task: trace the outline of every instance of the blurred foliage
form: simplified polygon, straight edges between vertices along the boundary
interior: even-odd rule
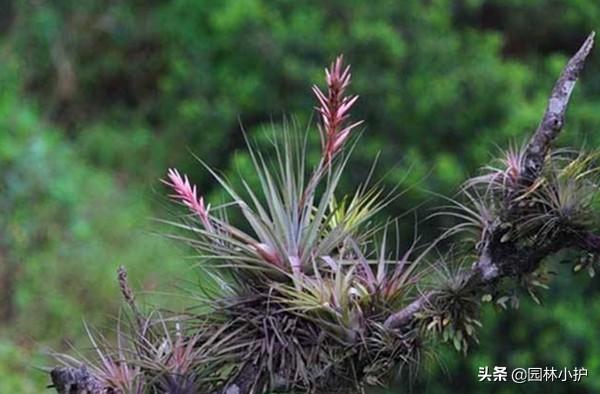
[[[73,146],[58,129],[41,120],[36,110],[26,104],[16,88],[18,66],[11,57],[1,70],[2,90],[0,94],[0,179],[1,269],[0,297],[2,301],[0,333],[7,338],[0,341],[1,375],[0,392],[37,392],[47,380],[46,376],[31,369],[29,355],[37,355],[37,367],[44,364],[39,358],[40,345],[64,346],[64,341],[76,341],[81,335],[81,318],[100,324],[110,315],[116,315],[119,302],[115,272],[119,264],[127,265],[145,290],[156,290],[168,285],[165,274],[171,277],[185,272],[187,264],[179,258],[180,252],[150,234],[147,220],[151,215],[148,205],[149,197],[141,194],[137,187],[119,183],[114,176],[90,165],[77,155]],[[35,387],[23,377],[35,377],[38,382]],[[14,349],[11,340],[20,346]],[[161,267],[155,271],[148,267]]]
[[[46,377],[28,368],[42,345],[63,346],[66,339],[78,340],[82,330],[81,318],[98,323],[115,311],[118,303],[114,274],[117,264],[125,264],[141,289],[168,289],[167,283],[186,276],[191,265],[173,245],[146,233],[154,229],[147,218],[166,215],[153,192],[166,168],[174,166],[191,175],[211,200],[220,198],[214,184],[190,152],[227,173],[239,172],[252,183],[256,181],[244,152],[240,123],[253,135],[261,136],[263,127],[280,121],[284,113],[308,126],[314,101],[309,87],[320,80],[323,67],[342,51],[353,67],[353,92],[361,95],[353,118],[365,119],[366,129],[352,162],[353,184],[363,179],[377,153],[381,152],[377,172],[389,187],[399,184],[409,190],[386,211],[397,216],[432,198],[429,191],[452,194],[461,180],[489,161],[498,146],[522,142],[537,125],[551,86],[566,59],[600,20],[600,4],[593,0],[486,0],[376,1],[340,0],[296,2],[285,0],[59,1],[3,0],[0,15],[0,247],[2,314],[0,349],[0,392],[39,392]],[[559,284],[546,298],[548,308],[534,309],[525,301],[520,311],[486,314],[480,345],[466,360],[454,355],[447,357],[449,378],[436,366],[421,376],[426,392],[515,392],[513,387],[476,383],[478,365],[588,367],[591,376],[577,386],[555,385],[551,392],[596,392],[600,387],[600,357],[597,353],[597,284],[575,279],[560,269]],[[561,144],[600,146],[600,56],[594,53],[574,94]],[[418,227],[425,237],[434,237],[443,223],[429,220]],[[521,387],[529,392],[543,392],[547,386],[530,384]],[[412,239],[412,219],[404,219],[406,240]],[[419,217],[425,217],[433,201],[419,207]]]

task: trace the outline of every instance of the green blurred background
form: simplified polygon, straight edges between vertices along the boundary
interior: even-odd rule
[[[386,211],[397,216],[419,205],[418,217],[423,219],[437,202],[428,191],[451,195],[465,178],[510,143],[520,144],[538,124],[551,86],[565,62],[590,31],[600,27],[600,3],[596,0],[547,1],[535,0],[339,0],[301,1],[283,0],[83,0],[0,0],[0,393],[42,393],[49,379],[35,368],[48,365],[43,349],[69,350],[69,343],[85,344],[82,319],[100,327],[111,325],[120,306],[114,270],[124,263],[136,288],[148,293],[147,302],[177,309],[194,301],[170,294],[182,283],[200,280],[186,249],[153,234],[162,231],[150,218],[169,216],[159,179],[172,165],[189,174],[211,201],[220,200],[221,192],[194,158],[192,152],[223,172],[253,180],[239,124],[260,141],[267,128],[289,115],[304,128],[311,120],[314,101],[309,86],[321,82],[323,67],[342,51],[354,68],[353,92],[361,95],[354,117],[366,120],[366,129],[352,161],[344,186],[347,190],[362,179],[378,152],[382,152],[377,172],[389,186],[412,187]],[[426,362],[413,393],[600,393],[600,284],[561,269],[541,308],[524,298],[520,310],[498,313],[486,308],[480,345],[465,358],[445,348],[440,362]],[[600,147],[600,52],[593,54],[573,97],[561,145]],[[477,382],[478,367],[587,367],[590,375],[581,382],[515,385]],[[429,220],[418,227],[425,238],[435,237],[443,223]],[[403,231],[407,244],[412,240],[413,215],[405,216]]]

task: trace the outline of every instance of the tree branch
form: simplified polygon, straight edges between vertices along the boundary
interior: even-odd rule
[[[593,31],[587,38],[577,53],[570,59],[553,87],[545,113],[536,131],[533,135],[526,148],[524,162],[524,178],[530,185],[538,176],[543,166],[544,160],[550,148],[550,144],[559,134],[564,124],[565,114],[570,97],[578,77],[593,46],[595,33]]]
[[[472,268],[464,272],[470,285],[484,289],[489,285],[504,277],[530,273],[536,270],[544,258],[562,249],[575,246],[588,251],[600,252],[600,235],[586,234],[583,238],[572,234],[557,234],[555,238],[541,245],[518,248],[515,242],[503,242],[502,239],[508,230],[497,220],[486,233],[477,261]],[[563,126],[566,109],[576,81],[592,48],[595,33],[592,32],[575,55],[570,59],[561,73],[552,90],[548,104],[540,124],[527,145],[521,171],[522,176],[521,183],[528,185],[533,183],[539,176],[553,140],[557,137]],[[399,328],[412,322],[416,314],[424,309],[432,301],[436,291],[430,291],[423,294],[401,310],[390,315],[383,324],[389,328]]]
[[[95,376],[90,373],[86,367],[82,365],[80,368],[64,367],[58,367],[53,369],[50,374],[51,376],[52,384],[49,388],[55,388],[58,394],[102,394],[107,393],[107,388]]]

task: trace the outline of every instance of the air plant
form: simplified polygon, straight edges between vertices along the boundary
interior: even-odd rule
[[[71,370],[77,370],[88,376],[88,381],[93,382],[94,389],[87,389],[91,392],[108,393],[121,393],[142,394],[147,392],[145,383],[140,366],[130,361],[133,349],[128,347],[131,343],[124,338],[124,332],[119,330],[117,337],[117,345],[114,349],[102,335],[92,333],[91,329],[86,324],[86,329],[96,357],[96,361],[83,356],[79,359],[65,354],[54,354],[55,358],[63,364],[67,369],[56,370],[57,374]]]
[[[571,156],[548,148],[560,130],[571,88],[592,46],[593,34],[567,65],[552,94],[549,106],[533,138],[521,149],[510,149],[498,165],[485,168],[484,174],[467,181],[456,198],[441,214],[459,221],[433,242],[420,244],[418,236],[402,247],[398,234],[393,246],[392,218],[378,225],[376,218],[397,194],[370,184],[370,176],[355,192],[343,197],[337,189],[351,153],[350,135],[362,122],[349,122],[350,112],[358,97],[346,95],[352,76],[340,55],[326,71],[327,91],[314,87],[320,119],[321,159],[313,169],[305,161],[308,138],[292,129],[273,136],[273,149],[269,152],[255,148],[247,138],[251,160],[259,182],[256,188],[242,180],[241,191],[203,163],[231,200],[211,207],[189,177],[171,168],[163,181],[170,189],[170,196],[188,210],[182,221],[163,221],[177,229],[169,237],[187,243],[198,255],[207,282],[216,282],[215,291],[203,293],[203,309],[191,309],[182,315],[141,311],[122,270],[119,274],[122,292],[131,313],[128,335],[121,334],[114,352],[90,335],[99,362],[57,355],[67,366],[53,371],[52,378],[59,393],[231,393],[304,392],[313,393],[364,392],[365,387],[397,378],[403,369],[415,370],[422,355],[436,339],[449,342],[464,354],[477,337],[481,304],[494,299],[501,307],[509,298],[501,284],[521,284],[528,289],[546,282],[545,258],[565,248],[578,248],[587,253],[585,263],[593,267],[600,250],[597,222],[590,220],[596,210],[598,181],[597,153]],[[450,244],[452,252],[441,258],[432,256],[437,248]],[[246,222],[238,227],[227,218],[235,210]],[[458,248],[467,233],[476,241]]]
[[[476,333],[481,324],[478,319],[482,300],[486,300],[487,294],[481,295],[481,289],[474,285],[469,277],[464,274],[464,262],[454,263],[447,257],[442,259],[442,263],[435,265],[434,274],[431,279],[433,282],[430,286],[434,295],[428,304],[419,315],[420,324],[426,335],[432,333],[445,342],[450,342],[456,350],[466,354],[470,344],[474,342],[479,343]]]
[[[582,151],[575,155],[571,154],[566,157],[555,157],[548,167],[550,169],[546,175],[536,183],[528,193],[522,197],[519,201],[527,200],[533,211],[524,218],[526,227],[535,227],[541,238],[547,237],[550,233],[554,233],[565,227],[569,227],[573,232],[579,229],[594,228],[597,224],[595,222],[594,207],[598,200],[598,177],[600,169],[596,163],[600,152],[593,152],[589,153]]]
[[[507,150],[500,153],[500,157],[494,163],[483,168],[481,175],[472,178],[465,182],[464,189],[481,189],[484,194],[499,194],[513,193],[519,191],[523,185],[522,180],[524,175],[522,172],[526,155],[525,146],[519,147],[513,145]]]

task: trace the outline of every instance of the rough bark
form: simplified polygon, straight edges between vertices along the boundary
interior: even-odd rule
[[[578,77],[593,46],[595,33],[593,31],[587,38],[577,53],[570,59],[553,87],[546,110],[540,123],[536,131],[533,135],[526,148],[523,171],[524,175],[524,180],[531,182],[537,178],[543,166],[544,160],[550,148],[551,143],[559,134],[564,124],[565,114],[569,101],[572,92]]]
[[[51,371],[52,388],[55,388],[58,394],[114,394],[112,389],[107,389],[93,374],[92,375],[84,365],[79,368],[63,367],[56,368]]]

